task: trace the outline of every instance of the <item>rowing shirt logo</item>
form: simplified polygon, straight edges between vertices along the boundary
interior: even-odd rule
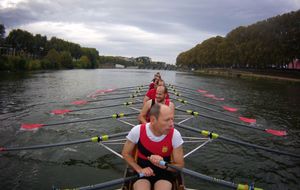
[[[162,153],[166,153],[168,151],[168,147],[167,146],[163,146],[162,149]]]

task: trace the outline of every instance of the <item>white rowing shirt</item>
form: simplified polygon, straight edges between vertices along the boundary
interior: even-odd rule
[[[138,143],[140,135],[140,129],[141,125],[135,125],[137,126],[133,127],[129,133],[126,138],[133,143],[136,144]],[[183,144],[184,141],[183,140],[181,136],[181,135],[178,130],[174,128],[174,131],[172,139],[172,145],[174,149],[179,147],[179,146]],[[148,137],[151,141],[158,142],[162,141],[166,136],[167,135],[155,136],[150,129],[150,123],[147,123],[146,126],[146,133]]]

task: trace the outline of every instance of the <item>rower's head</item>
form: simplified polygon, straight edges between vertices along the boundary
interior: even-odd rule
[[[165,85],[164,80],[159,79],[157,82],[156,84],[155,82],[155,88],[157,89],[158,86],[162,86]]]
[[[152,81],[155,82],[155,80],[161,80],[161,76],[159,72],[155,74]]]
[[[150,122],[154,129],[159,135],[167,135],[172,127],[173,127],[173,115],[171,110],[170,107],[163,104],[154,104],[151,109],[149,115],[150,113]]]
[[[167,96],[168,91],[166,86],[162,85],[164,86],[158,86],[156,90],[156,101],[159,103],[163,103],[165,99]]]

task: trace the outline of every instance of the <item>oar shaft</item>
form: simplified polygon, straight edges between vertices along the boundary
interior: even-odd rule
[[[84,139],[75,141],[65,142],[57,143],[53,144],[41,145],[30,146],[24,147],[15,147],[5,148],[4,151],[12,151],[29,150],[40,149],[54,147],[70,145],[75,144],[90,142],[91,141],[90,137],[89,139]]]
[[[95,100],[89,100],[88,102],[92,103],[90,102],[96,102],[110,100],[114,100],[127,98],[131,98],[144,96],[145,95],[140,95],[132,94],[134,95],[126,96],[118,97],[110,98]]]
[[[143,93],[147,91],[143,89],[143,90],[130,89],[125,91],[124,89],[122,92],[114,93],[113,92],[108,94],[101,94],[100,98],[101,97],[111,96],[115,95],[113,96],[117,95],[121,95],[133,93]],[[95,94],[96,96],[96,93]]]
[[[112,187],[112,186],[121,184],[126,182],[129,181],[136,179],[140,178],[139,177],[139,175],[136,175],[132,176],[124,178],[117,179],[113,180],[98,184],[90,186],[84,187],[79,188],[79,190],[93,190],[102,189],[108,187]]]
[[[119,104],[115,104],[103,106],[92,107],[88,108],[84,108],[71,110],[73,112],[80,111],[89,110],[98,109],[107,108],[119,106],[123,105],[127,105],[125,103],[123,104],[117,103]],[[135,104],[135,102],[131,102],[130,105],[133,104]]]
[[[289,156],[300,158],[300,155],[295,154],[287,152],[276,150],[266,147],[250,143],[237,140],[221,136],[219,136],[220,139],[233,143],[242,145],[250,147],[257,149],[259,149],[274,153],[276,153]]]
[[[61,122],[48,124],[44,124],[43,126],[51,126],[60,125],[67,124],[76,123],[83,122],[92,121],[105,119],[112,118],[112,116],[102,116],[104,117],[100,117],[85,119],[74,121]],[[132,113],[124,114],[124,116],[128,116],[140,113],[138,112],[134,112]]]
[[[228,117],[237,118],[235,116],[231,115],[215,109],[210,108],[196,104],[186,101],[186,104],[192,105],[203,109],[219,113],[223,115],[230,116]],[[180,100],[177,99],[173,99],[178,101]]]
[[[176,170],[189,175],[193,177],[196,177],[200,179],[214,183],[231,188],[237,188],[237,184],[236,184],[232,182],[227,181],[220,179],[219,179],[209,176],[193,171],[186,168],[179,168],[173,165],[168,164],[168,167],[172,168]]]
[[[14,147],[2,148],[2,151],[13,151],[26,150],[30,150],[48,148],[52,147],[65,146],[70,145],[83,143],[90,142],[96,142],[105,141],[109,139],[109,138],[113,138],[127,135],[128,134],[128,130],[127,132],[123,132],[110,135],[104,135],[96,137],[92,137],[92,138],[78,140],[66,142],[56,143],[52,144],[40,145],[31,146],[23,147]]]
[[[265,129],[262,129],[255,126],[251,126],[244,124],[231,121],[223,119],[218,118],[211,116],[210,116],[203,114],[198,113],[198,116],[200,116],[211,119],[224,122],[226,123],[230,123],[236,125],[244,127],[258,130],[263,131],[265,131]],[[185,112],[187,111],[179,108],[176,108],[176,110],[184,112]]]
[[[207,104],[213,106],[220,108],[221,106],[216,104],[210,103],[209,102],[197,99],[186,96],[179,94],[181,95],[175,94],[177,93],[170,92],[170,94],[172,94],[176,96],[185,98],[199,102]]]
[[[290,156],[298,158],[300,158],[300,155],[295,154],[287,152],[276,150],[266,147],[250,143],[242,141],[236,140],[222,136],[218,135],[218,137],[216,138],[223,140],[233,143],[242,145],[250,147],[257,149],[259,149],[274,153]],[[203,133],[201,132],[205,130],[203,130],[190,127],[183,124],[181,124],[175,123],[174,125],[180,128],[192,131],[198,133]]]
[[[236,184],[232,182],[228,181],[227,181],[209,176],[206,175],[186,168],[180,168],[176,166],[170,164],[164,161],[160,161],[160,165],[169,167],[175,170],[180,172],[191,176],[194,177],[207,181],[217,184],[227,187],[239,190],[247,189],[249,189],[244,187],[248,187],[248,185]],[[261,190],[263,189],[253,187],[254,190]]]

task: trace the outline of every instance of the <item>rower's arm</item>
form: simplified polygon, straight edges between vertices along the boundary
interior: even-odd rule
[[[149,99],[150,101],[150,99],[146,94],[143,100],[143,104],[144,106]]]
[[[175,111],[175,107],[174,103],[170,102],[169,106],[172,112],[173,118],[174,121]]]
[[[173,150],[172,154],[173,158],[173,162],[171,164],[178,167],[183,168],[184,166],[184,159],[183,155],[184,157],[183,148],[181,144],[180,146],[174,149]],[[168,170],[173,171],[172,169],[168,168]]]
[[[135,144],[128,140],[127,140],[124,145],[122,152],[122,155],[124,159],[127,163],[129,165],[138,173],[141,173],[142,168],[138,165],[132,156],[132,153],[134,149],[135,145]]]
[[[147,118],[147,113],[149,109],[149,103],[151,103],[151,101],[149,102],[148,100],[143,106],[141,111],[138,117],[138,121],[139,120],[141,124],[143,124],[147,123],[146,116]]]

